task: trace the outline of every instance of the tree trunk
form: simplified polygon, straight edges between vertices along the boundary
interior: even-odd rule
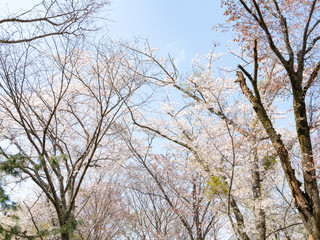
[[[302,166],[303,170],[304,188],[308,202],[307,211],[307,213],[301,213],[304,219],[303,220],[307,229],[309,235],[309,239],[313,240],[320,239],[320,204],[319,191],[316,176],[316,172],[313,154],[313,152],[310,134],[310,130],[307,117],[307,113],[305,101],[305,95],[302,89],[301,82],[302,84],[302,73],[301,76],[292,74],[290,78],[291,83],[292,87],[293,97],[293,104],[296,126],[296,130],[298,137],[299,142]]]
[[[305,227],[310,240],[320,240],[320,207],[319,192],[317,184],[315,167],[314,162],[309,128],[307,119],[305,102],[300,80],[293,77],[290,78],[292,85],[294,104],[294,111],[296,124],[296,128],[300,146],[301,157],[303,170],[304,184],[305,192],[300,189],[301,184],[296,177],[290,161],[289,153],[281,138],[281,135],[277,134],[269,117],[261,101],[259,91],[256,82],[251,82],[253,86],[255,95],[251,91],[248,87],[242,72],[238,71],[238,81],[244,94],[251,103],[259,119],[270,139],[276,151],[279,158],[288,183],[291,189],[293,198],[295,199],[295,205],[300,215]]]
[[[250,240],[250,239],[247,234],[244,230],[245,226],[244,224],[244,220],[239,208],[238,207],[236,202],[233,196],[231,196],[230,203],[230,205],[231,207],[237,222],[237,226],[236,229],[238,233],[242,240]]]
[[[256,239],[259,240],[265,240],[266,238],[266,227],[265,212],[261,205],[261,197],[262,199],[261,186],[262,180],[261,180],[259,167],[258,163],[257,146],[259,144],[253,144],[252,155],[252,188],[254,200],[254,210],[255,222],[257,234]]]

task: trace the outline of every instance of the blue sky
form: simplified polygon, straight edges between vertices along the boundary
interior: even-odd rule
[[[159,48],[162,54],[170,53],[181,64],[185,66],[189,63],[196,54],[204,54],[210,51],[214,43],[220,43],[218,50],[225,51],[226,47],[232,36],[227,33],[223,34],[211,29],[215,25],[224,22],[223,10],[220,7],[220,1],[216,0],[203,0],[199,1],[189,0],[164,0],[160,1],[156,0],[114,0],[110,7],[109,18],[114,22],[108,23],[109,33],[113,38],[132,39],[138,37],[147,38],[153,48]]]

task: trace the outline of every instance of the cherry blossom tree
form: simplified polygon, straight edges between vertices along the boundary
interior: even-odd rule
[[[279,157],[297,209],[310,239],[320,239],[320,202],[317,172],[319,166],[314,157],[313,147],[318,143],[313,140],[312,132],[317,130],[317,111],[313,102],[317,101],[317,94],[318,74],[320,67],[318,55],[319,51],[318,43],[319,39],[319,3],[315,1],[243,1],[221,1],[226,7],[226,13],[230,22],[239,36],[241,42],[253,56],[253,73],[249,72],[240,64],[237,78],[243,93],[250,102],[259,120],[272,143],[274,149]],[[302,178],[297,177],[287,146],[283,143],[283,139],[275,125],[270,119],[270,115],[266,110],[265,104],[261,99],[261,95],[274,86],[279,91],[286,93],[292,101],[291,109],[294,114],[295,133],[299,141],[300,156],[299,162],[302,169]],[[266,69],[271,65],[276,66],[278,75],[270,75]],[[246,82],[245,78],[249,79],[250,85]]]
[[[128,193],[131,207],[127,210],[139,221],[135,221],[135,226],[141,239],[195,239],[199,240],[210,239],[219,239],[220,231],[223,225],[223,220],[216,216],[220,205],[220,200],[206,197],[208,192],[206,179],[198,173],[192,169],[191,162],[188,161],[188,156],[170,153],[166,155],[160,154],[152,154],[151,151],[152,140],[150,139],[149,146],[142,147],[139,141],[127,137],[126,141],[129,148],[133,154],[135,161],[127,163],[126,167],[128,178],[128,186],[131,190]],[[141,225],[137,228],[137,222]]]
[[[94,22],[96,15],[100,11],[110,2],[106,1],[69,1],[43,0],[28,10],[16,12],[6,12],[5,7],[1,8],[0,27],[1,30],[0,43],[1,60],[3,64],[8,56],[8,60],[17,57],[21,57],[25,59],[24,56],[32,44],[39,49],[43,41],[48,41],[52,40],[51,47],[55,45],[55,39],[59,37],[64,37],[68,38],[76,36],[78,38],[83,37],[86,32],[93,31],[98,29]],[[4,211],[8,211],[17,207],[14,202],[10,201],[9,197],[6,193],[6,189],[1,185],[0,193],[1,197],[1,207]],[[19,233],[16,226],[12,226],[8,228],[0,226],[1,231],[8,237],[15,233],[23,237],[28,237],[23,233]],[[6,178],[6,173],[1,172],[1,181]],[[6,80],[2,77],[1,81],[2,83]],[[16,45],[11,48],[8,45]],[[20,50],[22,55],[17,54]],[[1,150],[1,154],[5,153]]]
[[[106,46],[103,50],[99,48],[96,52],[79,49],[79,42],[76,47],[67,40],[62,38],[61,42],[55,41],[56,47],[51,53],[35,52],[27,48],[22,52],[15,52],[15,46],[7,46],[8,54],[2,52],[1,64],[0,103],[2,124],[1,129],[1,139],[6,141],[7,145],[2,145],[1,152],[1,169],[8,174],[14,175],[23,180],[28,179],[34,183],[48,199],[55,212],[61,234],[61,239],[70,239],[70,235],[76,227],[75,210],[77,197],[89,169],[104,166],[105,162],[110,160],[112,155],[118,148],[114,125],[118,118],[125,113],[124,103],[128,104],[129,100],[137,89],[143,84],[143,80],[137,78],[121,67],[123,59],[122,52],[111,46]]]
[[[144,63],[149,68],[147,72],[133,70],[136,74],[145,76],[158,88],[168,88],[169,93],[158,106],[154,107],[152,111],[144,112],[136,108],[131,108],[131,116],[135,125],[146,131],[150,131],[171,143],[170,148],[177,148],[177,153],[185,152],[192,156],[189,160],[197,166],[197,171],[207,179],[208,187],[213,193],[211,197],[219,197],[224,206],[223,217],[229,221],[230,232],[235,238],[246,239],[263,239],[273,236],[293,238],[302,238],[305,233],[301,228],[301,223],[288,194],[289,186],[283,183],[284,176],[276,153],[273,149],[268,137],[250,105],[246,104],[246,100],[234,80],[223,73],[222,75],[215,77],[213,73],[214,62],[220,58],[213,51],[204,57],[204,60],[195,59],[193,65],[193,72],[186,76],[180,76],[171,59],[159,58],[155,50],[147,46],[142,50],[132,49],[136,54],[136,61],[140,64]],[[276,123],[278,118],[283,117],[283,113],[278,112],[274,105],[276,93],[263,95],[263,100],[266,105],[266,110],[270,115],[272,122]],[[286,136],[284,141],[288,149],[294,154],[297,141],[295,134],[284,128],[280,130],[282,135]],[[294,164],[298,169],[300,164]]]
[[[79,199],[84,200],[83,206],[80,210],[78,216],[82,220],[76,231],[81,237],[81,239],[87,239],[89,240],[94,239],[98,240],[113,239],[121,239],[121,236],[124,235],[125,223],[128,216],[125,215],[123,209],[127,204],[123,199],[124,188],[120,182],[121,177],[114,177],[115,173],[110,173],[107,179],[100,179],[99,181],[84,185]]]

